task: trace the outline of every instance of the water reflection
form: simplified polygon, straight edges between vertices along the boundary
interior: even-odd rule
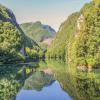
[[[76,69],[76,68],[72,66],[70,67],[62,61],[52,61],[53,60],[49,61],[36,63],[32,63],[20,65],[4,65],[0,66],[0,100],[34,100],[40,100],[41,98],[44,100],[72,100],[70,99],[77,100],[100,100],[100,71],[99,69],[92,72],[81,72],[77,70]],[[16,96],[17,93],[17,98]]]
[[[33,72],[32,76],[31,76],[27,79],[26,80],[24,84],[24,89],[29,90],[34,90],[41,91],[43,87],[47,87],[51,85],[52,85],[55,80],[54,81],[53,76],[46,73],[42,71],[38,71],[34,73]]]
[[[71,100],[70,96],[66,93],[63,91],[62,90],[59,83],[60,82],[54,81],[53,84],[49,85],[50,86],[44,87],[41,91],[31,90],[24,90],[22,89],[17,96],[17,99],[15,100]]]
[[[19,65],[14,65],[8,64],[10,65],[6,64],[8,65],[0,65],[0,100],[15,100],[15,97],[20,88],[23,86],[25,80],[30,74],[31,72],[32,74],[32,70],[35,66],[36,69],[36,65],[38,66],[37,64],[31,65],[33,64],[26,65],[28,64],[22,65],[23,64]],[[26,66],[26,70],[25,68]]]
[[[47,62],[49,67],[50,68],[54,71],[52,72],[55,72],[55,76],[56,80],[58,80],[59,81],[61,86],[63,89],[64,90],[75,100],[100,100],[100,72],[99,70],[91,72],[82,72],[78,71],[74,68],[72,66],[72,68],[67,66],[64,62],[54,61],[56,62],[52,61],[49,61]]]
[[[16,100],[34,100],[32,99],[37,100],[71,100],[71,98],[67,93],[63,91],[58,81],[54,80],[53,73],[50,72],[52,71],[48,68],[47,67],[46,65],[45,67],[41,66],[43,67],[39,68],[40,69],[31,75],[33,76],[31,76],[27,79],[26,80],[24,84],[24,85],[23,89],[19,92],[16,98]],[[45,68],[46,66],[46,70]],[[41,70],[43,71],[40,71]]]

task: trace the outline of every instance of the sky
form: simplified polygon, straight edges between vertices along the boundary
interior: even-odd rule
[[[79,11],[84,4],[88,2],[90,2],[90,0],[0,0],[0,3],[5,6],[12,10],[14,13],[19,24],[27,22],[33,22],[40,21],[44,24],[52,26],[56,31],[59,29],[61,23],[66,20],[69,15],[74,12]]]

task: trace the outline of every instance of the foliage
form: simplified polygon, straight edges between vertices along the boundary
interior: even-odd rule
[[[27,36],[34,40],[38,42],[41,42],[45,39],[50,37],[54,37],[55,33],[54,28],[53,30],[50,26],[46,27],[45,25],[41,24],[41,22],[37,21],[39,22],[31,23],[33,22],[29,23],[24,23],[20,25],[23,30]]]
[[[19,33],[16,27],[11,24],[10,22],[6,22],[0,21],[0,62],[2,62],[6,61],[6,62],[11,60],[13,56],[14,59],[13,60],[16,58],[18,58],[18,51],[20,51],[22,42],[22,37]]]
[[[66,47],[68,46],[65,46],[69,44],[68,43],[72,36],[75,35],[76,31],[76,25],[77,19],[79,15],[79,13],[73,13],[73,14],[69,16],[67,20],[63,23],[62,23],[58,32],[54,40],[51,45],[48,49],[47,52],[47,56],[48,58],[52,58],[65,59],[66,51]]]
[[[30,58],[38,59],[39,57],[38,52],[34,49],[28,48],[27,46],[26,51],[26,52]]]
[[[21,28],[19,26],[14,15],[12,11],[1,5],[0,6],[0,62],[5,63],[11,62],[10,63],[19,61],[20,60],[25,60],[26,53],[25,48],[25,47],[29,47],[30,48],[34,46],[38,48],[39,48],[38,44],[33,40],[29,38],[29,37],[25,35]]]
[[[34,46],[33,47],[33,48],[26,47],[26,52],[29,57],[29,58],[33,58],[34,60],[43,59],[45,56],[43,50],[38,48]]]
[[[100,66],[100,0],[93,0],[92,2],[85,4],[83,8],[81,9],[79,13],[75,13],[69,16],[67,20],[61,26],[52,44],[48,49],[46,54],[48,58],[65,58],[66,56],[66,60],[71,64],[72,63],[76,65],[76,66],[95,67]]]
[[[77,37],[75,37],[73,38],[74,42],[73,40],[72,45],[69,46],[70,49],[69,53],[73,55],[70,56],[75,56],[71,59],[73,60],[76,59],[77,61],[76,60],[76,65],[84,65],[88,67],[91,66],[91,67],[95,67],[99,65],[100,65],[100,7],[96,5],[95,4],[95,0],[94,1],[94,3],[92,2],[88,4],[87,4],[81,9],[81,13],[84,17],[83,19],[83,23],[80,24],[81,28],[80,30],[77,30]],[[75,51],[75,53],[73,53],[74,51],[72,52],[71,50],[74,49]],[[100,3],[100,2],[96,2],[96,4],[99,3]],[[82,26],[83,24],[84,28]]]

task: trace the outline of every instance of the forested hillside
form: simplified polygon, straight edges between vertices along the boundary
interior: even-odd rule
[[[47,25],[44,25],[40,22],[38,21],[34,23],[30,22],[31,23],[24,23],[20,25],[23,30],[27,36],[34,40],[38,42],[41,42],[48,38],[54,37],[55,33],[56,33],[54,29]]]
[[[91,3],[85,4],[83,8],[82,8],[80,12],[80,16],[77,21],[77,33],[70,43],[68,48],[69,50],[69,54],[66,58],[70,59],[69,60],[69,62],[75,63],[77,67],[84,67],[92,69],[90,68],[95,67],[99,67],[100,65],[100,0],[93,0]]]
[[[75,12],[77,13],[73,13],[73,14],[69,16],[67,20],[61,24],[59,31],[58,31],[56,36],[50,47],[48,48],[47,55],[48,58],[55,58],[60,59],[58,58],[65,59],[66,54],[66,50],[67,46],[68,43],[72,36],[73,37],[76,33],[76,25],[77,19],[79,15],[79,13]]]
[[[54,28],[53,30],[50,26],[41,24],[41,22],[31,23],[24,23],[19,26],[14,15],[12,11],[1,5],[0,6],[0,62],[7,62],[18,59],[25,59],[26,55],[28,57],[37,59],[38,58],[44,58],[44,54],[46,51],[46,45],[42,44],[40,44],[40,42],[45,43],[50,41],[53,40],[52,43],[48,48],[47,50],[46,57],[49,58],[61,59],[65,60],[65,58],[67,62],[75,64],[78,67],[86,67],[84,68],[99,67],[100,65],[100,0],[94,0],[89,3],[85,4],[80,11],[72,14],[68,17],[66,21],[62,23],[55,37],[55,38],[54,37],[55,33]],[[52,40],[52,36],[54,38]],[[39,45],[37,43],[38,41]],[[21,29],[20,27],[21,25]],[[23,31],[24,29],[24,33]]]
[[[28,48],[33,48],[34,45],[36,47],[34,48],[39,48],[37,43],[25,35],[21,28],[19,26],[14,15],[12,11],[1,5],[0,6],[0,62],[3,62],[4,63],[21,59],[24,59],[24,57],[27,53],[28,54],[26,50],[26,46]]]
[[[81,9],[79,13],[75,13],[68,17],[67,21],[64,22],[61,26],[53,42],[52,41],[52,45],[48,48],[47,55],[48,58],[63,58],[67,60],[70,64],[72,63],[76,65],[78,67],[83,67],[87,68],[98,67],[100,66],[100,0],[94,0],[89,3],[85,4],[83,8]]]

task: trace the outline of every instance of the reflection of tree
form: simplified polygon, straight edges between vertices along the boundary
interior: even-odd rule
[[[53,76],[45,73],[42,71],[38,71],[34,73],[33,72],[32,76],[31,76],[27,79],[26,80],[24,85],[24,89],[28,89],[33,90],[31,89],[39,91],[42,90],[43,87],[50,85],[53,83]]]
[[[13,100],[15,95],[16,95],[18,89],[21,85],[16,78],[16,75],[19,69],[18,67],[13,65],[14,66],[8,65],[9,66],[5,65],[2,65],[4,66],[0,66],[0,100],[11,100],[13,97]]]
[[[42,66],[43,69],[48,66],[54,73],[55,79],[57,79],[61,85],[62,89],[68,93],[74,100],[100,100],[100,76],[99,71],[97,72],[92,72],[88,73],[83,72],[79,72],[72,68],[68,66],[63,62],[55,61],[47,61],[47,65],[42,63],[41,64],[40,66]],[[34,89],[39,91],[40,90],[45,86],[51,85],[53,82],[53,76],[51,75],[46,74],[43,72],[38,71],[33,73],[33,66],[39,66],[38,64],[34,64],[28,65],[28,64],[26,65],[6,65],[0,66],[0,100],[15,100],[15,96],[20,88],[24,85],[24,88],[27,89]],[[24,80],[25,82],[25,84],[24,84]],[[40,69],[42,68],[38,68]],[[25,80],[26,79],[26,82]]]
[[[83,99],[88,100],[99,100],[100,98],[100,80],[96,78],[95,79],[95,75],[93,75],[93,73],[89,73],[85,74],[85,76],[82,75],[85,73],[81,73],[79,78],[78,76],[76,79],[76,88],[78,93],[79,93],[81,100],[85,100]],[[91,76],[92,75],[92,78]]]
[[[59,61],[61,62],[57,61],[47,61],[48,66],[50,67],[55,74],[55,78],[58,80],[61,85],[61,86],[65,92],[66,91],[74,100],[100,100],[100,80],[99,78],[100,74],[96,72],[97,73],[93,72],[89,73],[81,72],[77,72],[72,66],[72,68],[68,66],[63,62]]]
[[[28,78],[27,72],[27,68],[29,70],[30,69],[30,73],[32,68],[33,67],[29,67],[29,65],[25,66],[27,65],[24,65],[1,65],[0,68],[0,100],[15,100],[15,97],[20,87],[21,88],[22,87],[25,79],[24,77],[26,76],[23,76],[23,66],[24,66],[24,69],[26,67],[26,75]]]

